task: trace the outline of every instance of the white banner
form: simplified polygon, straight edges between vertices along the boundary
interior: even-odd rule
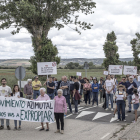
[[[129,74],[130,75],[137,75],[137,66],[124,66],[124,69],[123,74],[125,75]]]
[[[17,120],[25,121],[36,122],[54,122],[54,100],[42,101],[37,101],[29,100],[24,98],[6,97],[0,96],[0,118],[6,119]]]
[[[83,74],[81,72],[77,72],[76,74],[77,76],[81,76]]]
[[[21,81],[21,88],[25,88],[24,87],[27,83],[27,81]],[[18,80],[18,85],[20,85],[19,81]]]
[[[122,75],[122,73],[123,65],[109,65],[109,70],[108,68],[109,74],[114,75]]]
[[[38,61],[37,66],[38,75],[46,75],[57,74],[57,63],[55,62],[39,62]]]

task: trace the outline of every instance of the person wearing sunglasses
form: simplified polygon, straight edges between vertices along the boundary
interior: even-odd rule
[[[127,87],[126,77],[123,77],[122,80],[123,81],[118,84],[121,85],[125,86],[124,92],[125,91],[126,93],[126,85]]]
[[[39,91],[41,86],[42,86],[41,82],[38,80],[38,76],[35,76],[34,79],[33,83],[32,81],[33,93],[33,99],[35,99],[37,98],[35,97],[40,95],[40,91]]]

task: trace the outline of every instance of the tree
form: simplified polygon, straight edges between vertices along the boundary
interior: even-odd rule
[[[80,29],[84,30],[89,29],[93,26],[92,24],[80,21],[78,18],[79,18],[79,12],[81,12],[86,15],[94,13],[93,8],[95,8],[96,3],[91,0],[3,0],[1,1],[0,2],[0,23],[1,21],[0,29],[6,29],[11,27],[11,26],[15,28],[12,32],[13,35],[19,32],[21,28],[26,28],[31,35],[32,39],[35,56],[34,60],[33,60],[33,56],[30,61],[36,61],[36,62],[40,61],[40,57],[36,56],[37,55],[45,48],[48,46],[47,39],[48,33],[50,29],[54,27],[58,29],[58,30],[65,27],[65,26],[69,26],[70,23],[72,26],[71,28],[79,33],[81,33]],[[41,43],[46,39],[45,44]],[[53,61],[52,59],[49,60]]]
[[[105,70],[108,70],[108,66],[111,65],[117,65],[119,62],[119,54],[117,53],[118,49],[118,46],[116,44],[116,40],[117,38],[113,30],[112,32],[107,34],[106,41],[104,45],[103,44],[103,48],[105,55],[106,58],[104,60],[102,65],[107,69]]]
[[[140,43],[137,42],[140,42],[140,34],[138,33],[136,33],[136,37],[138,38],[131,40],[131,42],[130,42],[132,46],[133,55],[134,59],[134,65],[137,66],[138,72],[140,69],[140,57],[139,59],[140,51]]]

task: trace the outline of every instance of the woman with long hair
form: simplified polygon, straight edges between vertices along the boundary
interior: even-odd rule
[[[84,85],[83,90],[84,88],[85,98],[85,103],[87,106],[87,102],[88,100],[90,105],[90,95],[91,85],[88,78],[87,80],[86,78],[86,83]]]
[[[14,85],[13,89],[13,93],[11,93],[11,97],[12,96],[16,98],[22,98],[23,96],[23,94],[20,90],[18,85]],[[17,120],[14,120],[15,127],[14,130],[20,130],[21,130],[21,120],[19,120],[19,125],[18,129],[17,128]]]

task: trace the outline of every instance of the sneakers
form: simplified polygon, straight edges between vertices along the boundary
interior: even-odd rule
[[[0,130],[4,129],[4,126],[0,126]]]
[[[64,130],[60,130],[62,131],[59,133],[64,134]]]
[[[73,115],[77,115],[79,113],[77,112],[73,112]]]
[[[7,130],[11,130],[10,126],[7,126]]]
[[[104,110],[108,111],[110,109],[107,108]]]
[[[19,132],[21,129],[21,127],[19,127],[18,130]]]
[[[16,127],[12,130],[15,131],[17,130],[17,127]]]
[[[111,111],[113,111],[113,108],[111,108]]]
[[[58,131],[55,131],[55,133],[60,133],[60,130],[56,130]]]
[[[49,129],[46,129],[46,131],[49,131]]]
[[[42,128],[38,131],[40,131],[44,130],[44,128]]]

